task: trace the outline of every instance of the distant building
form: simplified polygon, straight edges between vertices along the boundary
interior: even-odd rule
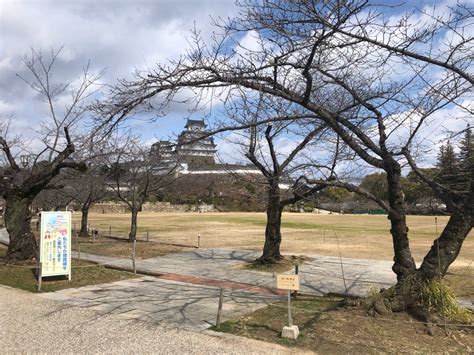
[[[262,174],[255,166],[251,165],[221,164],[216,162],[215,156],[217,151],[214,141],[204,121],[198,120],[188,119],[184,130],[179,134],[177,142],[163,141],[159,141],[152,145],[151,154],[156,155],[159,159],[163,160],[163,168],[158,170],[167,170],[174,165],[178,165],[177,172],[180,175],[235,174]]]
[[[216,164],[215,157],[217,150],[213,138],[209,136],[210,132],[207,128],[205,122],[202,120],[194,120],[188,119],[184,129],[178,137],[176,151],[180,163],[184,163],[187,164],[188,168],[197,168],[206,165],[212,165]]]

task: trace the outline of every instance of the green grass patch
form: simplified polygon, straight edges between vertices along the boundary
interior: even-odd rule
[[[71,282],[65,277],[60,276],[44,278],[42,282],[41,292],[51,292],[69,288],[75,288],[85,286],[112,282],[136,277],[134,274],[126,272],[110,269],[83,261],[72,260],[72,269]],[[8,265],[0,264],[0,284],[33,292],[37,292],[37,280],[35,274],[35,268],[31,265]],[[0,262],[2,262],[6,252],[6,248],[0,246]]]
[[[238,322],[234,321],[225,321],[218,325],[211,326],[209,329],[211,330],[220,332],[225,333],[231,333],[229,334],[235,333],[237,328],[238,328]]]

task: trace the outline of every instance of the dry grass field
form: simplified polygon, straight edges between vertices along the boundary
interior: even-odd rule
[[[358,215],[320,215],[308,213],[285,213],[283,217],[282,239],[282,252],[286,254],[309,255],[314,254],[338,256],[340,252],[343,257],[388,260],[393,259],[393,253],[389,230],[389,222],[386,216]],[[139,239],[145,239],[148,230],[150,241],[156,241],[193,246],[197,245],[197,236],[201,234],[201,248],[224,248],[260,250],[264,245],[265,213],[139,213]],[[437,235],[436,231],[441,232],[448,220],[446,216],[437,217],[437,225],[433,216],[408,216],[408,223],[412,251],[417,262],[421,261]],[[90,224],[93,229],[97,229],[103,234],[108,235],[110,226],[113,236],[127,236],[130,220],[130,214],[103,214],[91,213]],[[474,232],[471,231],[454,266],[458,268],[468,268],[474,259]],[[79,226],[81,214],[74,214],[73,221]]]

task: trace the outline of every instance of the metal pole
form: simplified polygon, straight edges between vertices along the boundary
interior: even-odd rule
[[[81,244],[78,234],[76,237],[78,249],[78,261],[80,261],[81,257],[81,253],[80,244]]]
[[[297,264],[295,264],[295,275],[298,275],[299,273],[299,265]],[[296,299],[298,291],[296,289],[293,293],[294,298]]]
[[[291,311],[291,293],[289,289],[288,292],[288,323],[291,328],[293,325],[293,321]]]
[[[38,285],[37,290],[38,292],[41,291],[42,277],[42,264],[40,261],[39,265],[38,274]]]
[[[222,311],[223,303],[223,293],[224,289],[222,288],[220,288],[219,300],[218,307],[218,311],[217,315],[216,326],[219,326],[221,322]]]
[[[197,248],[200,248],[200,241],[201,237],[199,234],[197,237],[198,239]]]
[[[136,271],[136,264],[135,260],[136,250],[136,239],[134,239],[133,243],[132,258],[133,270],[134,274],[138,273]]]
[[[109,238],[111,238],[111,226],[109,226]]]

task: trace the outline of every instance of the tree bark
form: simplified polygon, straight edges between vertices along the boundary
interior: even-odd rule
[[[420,267],[405,274],[403,278],[399,279],[394,289],[394,293],[386,300],[391,311],[416,310],[419,315],[428,314],[419,308],[421,286],[426,283],[434,280],[443,278],[452,262],[454,262],[460,251],[463,243],[473,226],[474,220],[474,204],[471,197],[464,205],[464,207],[454,211],[442,233],[433,243],[432,247],[425,257]]]
[[[131,210],[132,214],[131,219],[131,226],[129,236],[129,241],[134,242],[132,241],[136,240],[137,230],[137,220],[139,209],[137,208],[132,208]]]
[[[453,212],[446,226],[438,239],[434,240],[432,247],[425,257],[420,268],[423,278],[429,280],[439,277],[444,277],[451,263],[455,261],[461,249],[463,242],[473,227],[474,219],[474,205],[468,205],[465,209]]]
[[[7,261],[16,260],[30,260],[38,257],[38,246],[34,235],[31,230],[31,213],[29,209],[32,199],[28,197],[19,196],[15,194],[5,198],[5,210],[4,219],[6,228],[9,234],[10,241],[7,249],[6,258]]]
[[[391,225],[391,232],[394,251],[394,264],[392,269],[397,276],[397,280],[400,281],[416,270],[416,265],[412,256],[409,245],[408,232],[408,228],[406,224],[406,216],[404,202],[404,196],[401,184],[401,169],[399,164],[392,159],[386,165],[385,170],[387,174],[388,186],[388,196],[390,208],[388,215]]]
[[[281,234],[281,218],[283,209],[281,202],[280,190],[278,186],[278,182],[275,182],[270,185],[268,193],[269,192],[267,210],[267,221],[265,233],[265,242],[262,256],[257,261],[263,264],[268,264],[277,262],[282,259],[282,255],[280,254]]]
[[[84,204],[81,209],[82,216],[81,217],[81,228],[79,233],[79,237],[87,237],[89,236],[88,229],[88,219],[89,207],[91,207],[87,204]]]

